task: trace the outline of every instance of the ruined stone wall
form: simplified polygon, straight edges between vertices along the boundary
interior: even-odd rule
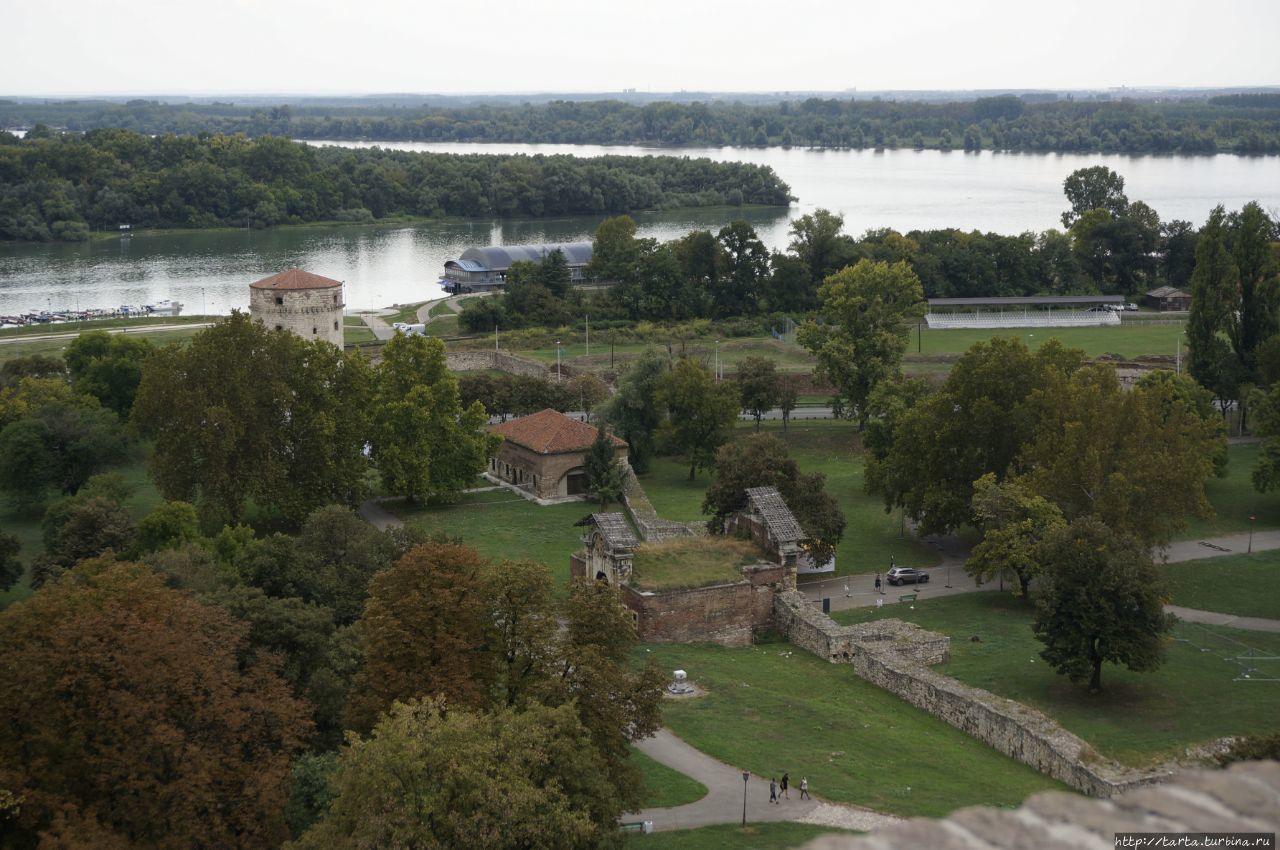
[[[638,635],[643,641],[679,643],[712,642],[728,646],[750,646],[755,629],[772,624],[776,583],[782,579],[782,568],[764,564],[762,569],[744,568],[745,577],[742,581],[699,588],[659,592],[641,591],[629,586],[622,587],[623,601],[635,616]]]
[[[1169,775],[1164,772],[1138,772],[1096,755],[1088,744],[1039,711],[930,670],[927,666],[945,661],[949,653],[949,638],[901,621],[887,620],[842,627],[820,612],[802,592],[791,592],[777,595],[775,606],[775,627],[797,646],[835,663],[850,663],[857,675],[1010,756],[1085,793],[1105,797],[1135,787],[1161,781]]]
[[[452,372],[469,372],[495,370],[522,376],[554,380],[556,376],[555,365],[549,367],[539,362],[518,357],[502,351],[448,351],[446,355],[446,366]],[[563,379],[567,380],[574,373],[568,367],[562,364],[561,373]]]

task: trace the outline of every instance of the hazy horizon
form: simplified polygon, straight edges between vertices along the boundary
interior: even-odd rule
[[[124,5],[95,0],[64,0],[56,4],[19,4],[6,13],[6,49],[0,56],[0,84],[18,97],[352,95],[376,93],[477,94],[621,93],[744,93],[888,91],[1194,89],[1280,85],[1280,55],[1271,43],[1280,28],[1280,5],[1264,0],[1226,0],[1210,9],[1189,0],[1119,3],[1088,0],[1055,8],[1002,0],[864,6],[825,0],[793,0],[784,8],[757,0],[652,0],[641,13],[580,0],[491,0],[485,5],[431,4],[394,0],[230,0],[222,4],[177,0],[140,0]]]

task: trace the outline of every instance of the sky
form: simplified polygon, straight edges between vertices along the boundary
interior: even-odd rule
[[[1280,3],[1275,0],[1120,0],[1044,3],[1037,0],[879,0],[645,0],[637,3],[594,0],[57,0],[4,0],[0,10],[0,95],[408,93],[677,91],[809,91],[957,89],[1088,89],[1280,85]]]

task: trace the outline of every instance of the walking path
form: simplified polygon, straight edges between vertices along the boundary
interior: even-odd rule
[[[653,736],[636,743],[637,748],[655,760],[696,780],[708,788],[708,794],[696,802],[672,808],[649,809],[624,817],[626,821],[652,821],[655,830],[688,829],[715,824],[740,823],[743,817],[744,791],[746,803],[747,822],[778,821],[798,821],[868,831],[898,822],[898,818],[858,807],[833,804],[817,800],[799,800],[800,773],[791,774],[791,797],[775,805],[769,802],[769,777],[752,776],[745,784],[740,770],[725,764],[692,747],[666,729],[661,729]]]

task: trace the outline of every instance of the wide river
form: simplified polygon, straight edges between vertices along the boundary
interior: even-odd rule
[[[642,235],[670,240],[696,228],[716,230],[734,218],[746,217],[770,248],[786,248],[790,220],[822,206],[842,213],[849,234],[887,226],[901,231],[949,227],[1011,233],[1061,227],[1059,216],[1066,205],[1061,183],[1073,170],[1102,163],[1124,176],[1129,198],[1147,202],[1166,220],[1178,218],[1201,224],[1216,203],[1233,210],[1254,199],[1273,211],[1280,207],[1280,157],[1179,157],[893,151],[709,148],[652,148],[560,145],[387,143],[382,146],[404,150],[468,153],[568,153],[582,156],[663,154],[768,163],[790,186],[798,200],[792,207],[743,211],[723,208],[635,215]],[[425,300],[439,293],[436,283],[444,262],[472,246],[589,240],[601,217],[433,222],[410,226],[321,226],[255,231],[142,235],[129,239],[65,245],[0,245],[0,315],[43,310],[64,310],[152,303],[166,298],[182,301],[186,313],[225,313],[248,305],[248,283],[293,265],[346,282],[346,301],[352,307],[374,307]]]

